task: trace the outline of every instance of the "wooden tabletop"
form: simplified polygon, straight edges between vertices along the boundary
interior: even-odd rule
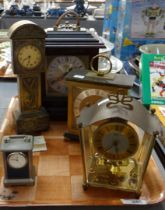
[[[82,162],[79,142],[75,141],[68,141],[64,139],[63,134],[67,129],[66,122],[51,122],[49,130],[45,132],[41,132],[40,135],[44,135],[47,146],[47,151],[37,152],[33,152],[33,161],[36,173],[35,186],[21,186],[4,188],[3,183],[3,168],[2,157],[0,160],[0,175],[1,179],[0,190],[0,206],[4,206],[43,205],[51,205],[55,206],[68,205],[88,205],[95,206],[100,205],[104,206],[111,205],[124,205],[123,200],[131,199],[133,198],[130,194],[108,189],[89,187],[85,192],[82,187]],[[165,183],[163,177],[162,177],[153,157],[151,157],[144,179],[141,195],[139,199],[143,201],[147,204],[151,204],[158,203],[165,200]],[[16,100],[14,97],[10,103],[6,117],[0,129],[0,136],[11,134],[15,134],[15,131],[12,120],[12,110]]]

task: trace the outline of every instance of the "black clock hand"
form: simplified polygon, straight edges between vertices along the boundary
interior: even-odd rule
[[[110,148],[109,146],[109,148],[104,151],[107,152],[113,148],[114,147],[113,143]]]
[[[29,55],[22,60],[24,61],[28,60],[32,57]]]
[[[119,152],[118,145],[115,145],[115,152],[118,153]]]
[[[114,147],[114,148],[117,154],[119,150],[118,149],[118,142],[119,141],[115,140],[110,147],[106,150],[104,151],[107,152]]]
[[[68,71],[64,73],[64,74],[57,78],[56,79],[57,82],[63,80],[66,75],[68,74]]]
[[[18,158],[16,157],[17,158],[13,157],[15,158],[11,158],[11,160],[18,162]]]
[[[28,56],[23,59],[24,64],[25,63],[28,67],[28,65],[30,62],[31,55]]]

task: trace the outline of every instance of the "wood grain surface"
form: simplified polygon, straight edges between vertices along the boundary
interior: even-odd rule
[[[82,167],[80,147],[79,142],[73,141],[68,141],[64,139],[63,134],[67,129],[66,122],[51,122],[49,130],[40,134],[45,137],[48,150],[40,152],[33,152],[33,161],[36,173],[35,186],[18,186],[5,188],[3,185],[3,169],[2,156],[0,159],[0,175],[1,179],[0,190],[0,206],[4,206],[45,205],[59,206],[60,205],[104,205],[124,205],[121,199],[130,199],[134,198],[133,195],[123,192],[100,188],[89,187],[85,192],[82,187]],[[141,193],[140,200],[144,200],[149,204],[159,203],[165,199],[165,183],[156,164],[155,160],[151,157],[144,179]],[[15,133],[14,125],[12,121],[12,110],[17,99],[13,98],[10,103],[6,117],[0,129],[0,135],[16,134]]]

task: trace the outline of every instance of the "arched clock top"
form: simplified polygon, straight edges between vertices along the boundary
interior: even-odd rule
[[[11,39],[19,39],[26,38],[24,39],[28,38],[26,39],[33,38],[31,39],[36,38],[34,39],[39,38],[43,38],[43,40],[46,36],[46,34],[43,28],[42,28],[33,22],[31,21],[26,20],[22,20],[20,21],[19,21],[15,23],[9,28],[8,37]]]
[[[160,132],[161,128],[160,122],[155,115],[150,113],[139,101],[128,96],[118,95],[110,95],[114,97],[109,97],[99,101],[99,102],[94,104],[89,107],[85,107],[81,112],[79,117],[77,119],[77,124],[81,127],[85,127],[93,124],[100,121],[108,119],[122,119],[130,122],[137,125],[140,128],[144,131],[150,134],[152,134],[157,131]],[[118,96],[119,98],[120,99],[116,100]]]

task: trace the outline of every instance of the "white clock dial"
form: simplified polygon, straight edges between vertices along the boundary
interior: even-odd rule
[[[57,57],[53,59],[50,63],[48,67],[47,75],[46,76],[48,87],[52,90],[59,93],[65,94],[67,93],[67,89],[65,83],[64,77],[66,76],[68,72],[74,69],[84,70],[85,68],[85,66],[82,61],[78,57],[74,56],[57,56]]]
[[[25,154],[21,152],[12,152],[14,153],[10,153],[7,158],[8,165],[12,168],[19,169],[24,167],[27,163],[27,158]]]
[[[42,59],[42,56],[40,51],[36,46],[30,45],[26,45],[24,46],[19,50],[18,55],[18,60],[21,66],[27,69],[28,70],[30,70],[38,66],[40,63]]]

